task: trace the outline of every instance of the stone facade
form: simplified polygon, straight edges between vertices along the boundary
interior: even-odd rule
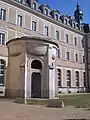
[[[8,51],[8,61],[9,63],[7,69],[9,71],[8,74],[6,86],[6,94],[7,96],[18,97],[24,97],[24,92],[26,96],[26,98],[37,97],[48,98],[52,99],[55,98],[56,89],[55,73],[55,56],[52,52],[54,47],[55,48],[58,48],[58,45],[50,40],[46,38],[46,39],[42,37],[43,38],[33,37],[23,37],[21,38],[12,40],[7,43]],[[38,81],[37,85],[38,84],[40,84],[40,88],[41,93],[38,95],[40,93],[33,93],[36,91],[33,91],[32,84],[34,85],[32,80],[33,78],[32,74],[36,75],[33,77],[40,74],[40,78],[37,77],[35,82]],[[35,64],[38,65],[33,67],[32,66],[33,62],[36,62]],[[37,62],[40,62],[42,67],[40,68],[39,68],[40,66]],[[38,79],[42,79],[41,80],[40,83]],[[38,91],[37,88],[36,90]]]
[[[83,45],[83,40],[85,44],[86,36],[85,38],[86,34],[83,29],[80,29],[84,26],[82,24],[78,27],[77,23],[78,24],[75,20],[70,19],[69,17],[65,16],[59,14],[58,11],[52,13],[55,15],[58,14],[58,19],[56,19],[54,15],[50,14],[53,11],[49,9],[48,6],[42,6],[36,1],[34,1],[36,5],[36,11],[33,7],[33,4],[34,5],[32,0],[31,1],[31,7],[30,5],[30,1],[27,3],[23,0],[23,3],[18,2],[18,0],[8,0],[10,1],[5,0],[1,0],[0,3],[0,10],[4,10],[5,14],[5,19],[4,19],[3,15],[1,20],[0,18],[0,34],[4,33],[5,37],[4,36],[5,43],[8,42],[6,48],[6,45],[0,45],[0,59],[6,61],[5,68],[4,80],[4,84],[6,87],[6,95],[9,96],[24,96],[24,92],[25,86],[24,82],[25,74],[26,71],[30,71],[31,73],[31,70],[26,70],[25,66],[25,61],[27,57],[27,61],[32,58],[33,59],[40,59],[42,64],[43,61],[45,61],[45,70],[42,72],[44,79],[46,78],[47,68],[49,71],[48,65],[52,66],[52,58],[51,60],[52,50],[49,48],[52,48],[52,44],[56,43],[57,49],[55,46],[56,52],[54,68],[55,66],[55,74],[54,78],[50,78],[53,76],[51,75],[47,77],[51,77],[46,79],[51,88],[50,89],[55,89],[56,93],[51,93],[48,95],[41,93],[42,95],[40,96],[45,97],[54,98],[57,92],[61,93],[70,92],[77,92],[84,91],[88,86],[86,78],[84,75],[85,73],[85,65],[84,56],[86,61],[85,52],[85,48]],[[28,50],[24,48],[26,44],[23,39],[24,36],[28,36],[30,42],[31,38],[29,38],[34,36],[36,40],[34,44],[29,44],[29,41],[27,45]],[[42,51],[40,44],[41,44],[43,40],[38,39],[40,38],[45,39],[44,43],[42,43],[47,45],[45,46],[49,46],[48,51],[48,55],[44,56],[42,54],[46,48],[44,45]],[[47,7],[48,12],[46,16],[44,12]],[[37,47],[37,42],[40,42],[39,47]],[[36,57],[36,52],[41,55]],[[52,42],[46,44],[46,40],[50,42],[51,41]],[[42,84],[42,91],[44,91],[44,87]],[[26,97],[30,97],[31,93],[30,92],[32,91],[29,91],[29,96]],[[17,39],[21,38],[22,42],[18,40]],[[50,79],[55,80],[52,82],[51,83]],[[45,88],[45,90],[50,90],[48,89],[50,88]],[[44,11],[42,14],[42,7]],[[48,73],[52,74],[50,70]],[[46,84],[45,82],[46,86],[47,87],[47,82]],[[53,86],[54,83],[53,82],[56,82]],[[29,89],[29,85],[27,89]],[[52,86],[54,87],[56,88],[52,88]],[[55,51],[54,49],[53,54]],[[30,82],[28,85],[31,84]]]

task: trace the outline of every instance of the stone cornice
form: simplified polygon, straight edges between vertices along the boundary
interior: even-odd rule
[[[66,25],[64,24],[59,21],[54,20],[56,19],[50,18],[50,17],[43,14],[38,11],[34,10],[28,6],[25,5],[17,2],[18,1],[10,0],[0,0],[2,1],[10,4],[17,7],[30,13],[36,15],[36,16],[46,20],[49,22],[53,23],[59,26],[71,31],[77,33],[81,35],[85,35],[85,33],[71,27],[72,26]]]
[[[6,45],[8,46],[9,43],[20,40],[20,41],[24,41],[22,40],[29,42],[29,40],[34,41],[35,40],[39,40],[40,43],[40,41],[53,44],[57,46],[58,48],[59,46],[57,42],[56,44],[56,42],[51,40],[51,39],[43,37],[33,36],[34,37],[23,36],[25,37],[17,38],[13,39],[7,42]]]

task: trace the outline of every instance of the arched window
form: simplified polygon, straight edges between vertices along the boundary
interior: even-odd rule
[[[71,87],[71,71],[69,70],[67,70],[66,75],[67,87]]]
[[[86,87],[86,74],[87,73],[83,72],[83,77],[84,87]]]
[[[42,69],[42,63],[38,60],[34,60],[33,62],[32,60],[31,67],[31,68],[36,69]]]
[[[77,71],[76,70],[75,74],[76,86],[77,87],[79,87],[79,72]]]
[[[61,70],[59,69],[57,69],[57,75],[58,87],[61,87]]]
[[[6,64],[4,60],[1,59],[0,62],[0,84],[4,84],[4,77],[5,65]]]

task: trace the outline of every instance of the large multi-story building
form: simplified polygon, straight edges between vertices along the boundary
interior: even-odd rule
[[[33,61],[36,62],[31,66],[34,66],[34,73],[39,73],[36,71],[39,71],[41,63],[40,64],[39,58],[44,59],[46,66],[44,66],[45,71],[44,72],[42,71],[43,80],[43,84],[48,84],[48,87],[47,87],[43,90],[44,86],[45,85],[39,86],[39,80],[38,83],[31,83],[35,85],[31,85],[28,81],[28,85],[25,87],[24,85],[23,89],[24,89],[28,86],[28,89],[30,89],[29,86],[35,87],[37,89],[31,88],[33,89],[27,92],[27,93],[24,91],[29,97],[34,96],[38,97],[42,94],[41,96],[46,97],[53,98],[55,95],[55,92],[63,93],[68,92],[68,93],[75,92],[86,91],[84,90],[88,87],[88,83],[86,79],[85,70],[85,63],[86,59],[85,55],[85,40],[86,36],[85,29],[84,29],[86,25],[81,23],[83,15],[83,13],[81,9],[79,4],[77,4],[76,10],[74,13],[74,19],[70,16],[66,15],[62,15],[57,9],[51,10],[49,5],[45,4],[41,4],[36,0],[0,0],[0,85],[1,89],[4,88],[6,89],[6,95],[15,96],[17,96],[17,92],[21,93],[18,96],[22,93],[23,94],[20,90],[22,91],[20,88],[19,79],[21,79],[18,70],[17,66],[19,59],[14,57],[18,55],[19,54],[13,54],[15,51],[15,49],[18,53],[21,49],[25,49],[22,47],[18,48],[22,44],[27,44],[22,42],[27,42],[30,40],[33,42],[28,43],[26,47],[31,50],[27,50],[31,52],[32,51],[33,56],[37,56],[37,59]],[[38,49],[40,49],[35,51],[40,52],[44,55],[45,49],[46,49],[44,45],[45,45],[49,46],[48,51],[48,56],[46,57],[42,55],[40,58],[40,54],[40,53],[36,53],[39,54],[39,55],[34,54],[34,52],[36,52],[31,49],[37,48],[35,44],[38,43]],[[50,90],[49,95],[47,95],[43,93],[37,93],[34,95],[31,95],[31,91],[35,90],[39,92],[41,90],[45,91]],[[48,70],[50,75],[48,79],[48,83],[44,82],[47,78],[48,74],[47,76],[46,74]],[[40,79],[39,74],[35,74],[37,75],[33,75],[35,80],[36,78]],[[39,47],[40,43],[42,43],[43,44],[42,48]],[[53,72],[49,71],[47,65],[49,65],[49,69],[54,71]],[[38,91],[36,86],[42,88]],[[11,53],[12,55],[13,57],[10,57]],[[54,91],[54,93],[50,92],[50,91]],[[19,74],[17,79],[17,74]],[[37,95],[36,94],[39,94],[39,96]],[[37,67],[35,67],[36,64]],[[48,89],[49,86],[50,89]],[[7,42],[7,47],[6,45]],[[50,61],[48,62],[45,61]],[[31,77],[30,80],[32,79]]]

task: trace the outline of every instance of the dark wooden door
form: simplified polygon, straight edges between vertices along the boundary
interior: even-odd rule
[[[41,77],[40,73],[33,73],[32,75],[31,88],[31,97],[34,98],[41,98]]]

